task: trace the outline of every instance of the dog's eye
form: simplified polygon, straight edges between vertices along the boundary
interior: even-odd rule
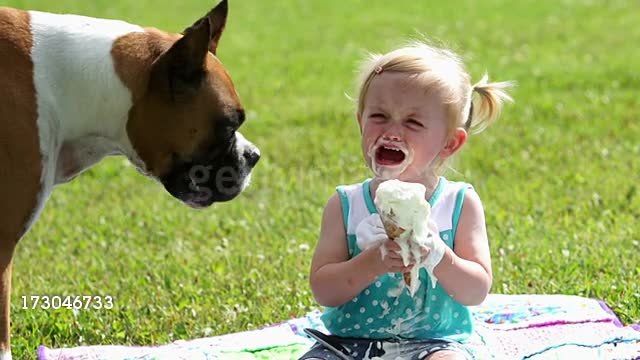
[[[231,131],[231,132],[235,131],[242,125],[245,120],[245,114],[244,110],[239,109],[233,111],[228,114],[223,115],[219,115],[215,120],[218,127],[227,131]]]
[[[244,122],[246,118],[246,115],[244,110],[240,109],[238,109],[232,117],[235,117],[235,122],[236,122],[238,127],[240,127]]]

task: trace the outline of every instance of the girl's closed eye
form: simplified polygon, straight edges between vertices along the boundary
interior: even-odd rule
[[[410,128],[419,129],[425,128],[425,125],[421,122],[418,120],[409,118],[406,122]]]
[[[377,112],[376,112],[369,115],[369,118],[376,121],[383,121],[387,119],[387,117],[385,114]]]

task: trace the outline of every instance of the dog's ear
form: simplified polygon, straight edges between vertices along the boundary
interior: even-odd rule
[[[162,92],[173,100],[187,96],[195,92],[200,86],[204,78],[205,70],[204,62],[207,51],[206,47],[203,48],[200,44],[208,35],[204,30],[208,30],[206,26],[202,26],[201,30],[197,30],[185,35],[155,61],[152,68],[150,80],[150,85],[154,90]]]
[[[198,89],[205,76],[205,64],[207,53],[211,52],[215,54],[220,38],[225,26],[228,11],[227,0],[223,0],[206,15],[197,21],[183,32],[183,36],[155,61],[152,70],[150,82],[154,89],[162,91],[174,101],[178,99],[187,97]]]
[[[195,26],[206,19],[210,25],[210,35],[208,45],[209,51],[215,54],[223,31],[225,27],[228,13],[228,5],[227,0],[222,0],[219,4],[207,13],[204,17],[200,19],[191,27],[186,29],[182,34],[186,34]]]

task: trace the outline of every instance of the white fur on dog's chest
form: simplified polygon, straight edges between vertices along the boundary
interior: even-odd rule
[[[132,102],[131,93],[117,75],[111,53],[112,45],[117,38],[128,33],[144,31],[141,27],[121,21],[100,19],[74,15],[62,15],[31,11],[31,31],[33,38],[32,57],[37,104],[40,151],[43,157],[42,190],[38,197],[39,203],[32,219],[37,218],[53,186],[57,183],[66,181],[64,165],[82,170],[110,154],[121,153],[131,157],[134,153],[126,134],[126,123]]]

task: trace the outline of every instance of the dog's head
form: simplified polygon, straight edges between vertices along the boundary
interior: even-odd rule
[[[225,26],[227,14],[227,1],[223,0],[220,4],[174,39],[153,62],[143,96],[135,100],[129,115],[127,130],[133,146],[142,163],[143,172],[159,180],[170,194],[192,207],[205,207],[217,202],[233,199],[247,186],[252,168],[260,157],[259,150],[237,131],[245,119],[245,113],[230,77],[216,55],[217,46]]]

